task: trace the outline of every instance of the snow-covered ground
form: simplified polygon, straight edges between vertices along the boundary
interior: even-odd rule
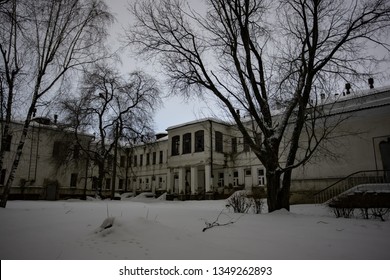
[[[9,201],[6,209],[0,209],[0,260],[17,259],[70,259],[115,260],[136,259],[140,260],[157,259],[167,260],[212,259],[275,259],[333,260],[344,259],[390,259],[390,221],[336,218],[326,207],[315,205],[296,205],[291,207],[291,212],[283,211],[260,214],[236,214],[226,208],[226,201],[167,201],[148,198],[136,198],[122,201],[80,201],[76,200],[58,201]],[[214,227],[203,231],[207,224],[215,221],[219,215],[218,224],[234,222],[225,226]],[[105,221],[107,217],[112,217],[113,223],[110,228],[110,220]]]

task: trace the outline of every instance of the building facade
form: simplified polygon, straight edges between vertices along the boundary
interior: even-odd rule
[[[97,166],[83,155],[75,144],[73,132],[61,130],[53,123],[34,122],[31,127],[11,194],[16,198],[23,196],[32,198],[53,199],[99,194],[109,197],[113,187],[117,193],[132,193],[149,192],[158,195],[163,193],[174,194],[183,199],[192,199],[207,198],[208,194],[227,194],[236,189],[250,189],[254,187],[266,187],[266,170],[246,143],[235,125],[213,118],[207,118],[177,125],[167,128],[166,133],[158,134],[154,142],[130,147],[119,147],[116,158],[109,163],[102,191],[96,189]],[[308,192],[314,193],[351,174],[358,172],[390,169],[390,88],[369,90],[345,96],[334,97],[335,102],[324,104],[327,114],[326,121],[337,123],[328,138],[321,146],[316,156],[293,172],[292,193]],[[14,122],[12,139],[4,161],[0,185],[4,183],[16,146],[17,135],[21,125]],[[83,135],[84,145],[92,145],[94,140],[92,136]],[[303,147],[308,140],[303,136],[301,141]],[[283,161],[283,151],[280,159]],[[277,110],[274,118],[278,117]],[[385,173],[389,180],[390,175]]]

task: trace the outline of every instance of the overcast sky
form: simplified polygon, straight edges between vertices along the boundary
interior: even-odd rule
[[[202,101],[196,99],[187,101],[180,97],[170,97],[163,99],[162,107],[155,112],[155,128],[156,132],[164,132],[168,127],[182,123],[192,121],[199,118],[203,118],[212,114],[207,107],[210,103],[206,104]],[[106,0],[106,2],[110,7],[112,12],[117,20],[112,29],[111,40],[116,41],[123,33],[121,28],[128,26],[131,20],[132,15],[127,9],[128,3],[134,3],[134,0]],[[138,61],[131,57],[130,50],[125,50],[120,52],[123,61],[123,72],[129,72],[135,70],[146,70],[147,73],[153,75],[158,75],[153,70],[153,62],[147,64],[143,61]],[[202,0],[194,0],[188,2],[202,3]],[[113,42],[114,49],[117,42]]]
[[[156,110],[155,115],[155,127],[156,132],[163,132],[170,126],[171,126],[211,116],[216,116],[218,110],[211,100],[206,101],[194,99],[187,101],[180,97],[171,97],[169,98],[164,98],[161,108]],[[110,7],[117,21],[112,28],[111,41],[112,39],[112,46],[114,49],[119,47],[118,39],[123,36],[123,28],[128,27],[132,19],[132,15],[128,10],[129,3],[133,4],[136,0],[106,0],[106,2]],[[126,50],[119,51],[123,61],[123,71],[128,72],[136,70],[143,70],[149,74],[158,78],[157,63],[153,63],[153,61],[146,62],[141,60],[137,60],[131,56],[130,50],[126,48]],[[199,10],[205,7],[204,0],[188,0],[191,6]],[[388,81],[386,78],[385,81],[376,81],[376,86],[384,85],[388,85]],[[374,53],[378,52],[383,53],[384,49],[377,48],[372,50]],[[383,71],[390,74],[390,67],[388,66]],[[166,94],[168,92],[162,91]]]

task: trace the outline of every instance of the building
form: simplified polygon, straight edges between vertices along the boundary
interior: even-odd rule
[[[113,162],[109,167],[101,194],[109,197],[114,181],[116,192],[121,193],[151,192],[157,195],[167,192],[181,199],[215,198],[215,194],[228,194],[237,189],[250,189],[254,187],[266,187],[266,170],[245,142],[234,124],[211,118],[207,118],[177,125],[167,128],[166,133],[158,134],[154,142],[135,146],[119,148],[116,163],[116,179],[112,178]],[[332,103],[323,99],[323,111],[330,121],[344,120],[334,128],[328,140],[323,143],[318,156],[313,157],[310,161],[293,172],[292,191],[294,201],[309,201],[313,194],[352,174],[365,174],[383,172],[378,176],[389,181],[390,173],[381,170],[390,170],[390,87],[374,89],[332,97]],[[55,124],[46,124],[36,121],[31,127],[20,167],[11,193],[15,197],[22,195],[30,197],[53,199],[95,194],[97,190],[95,182],[97,169],[93,162],[86,159],[74,144],[73,133],[59,129]],[[84,145],[91,145],[93,138],[84,134]],[[17,134],[18,124],[14,123],[14,133]],[[2,171],[2,179],[7,171],[5,167]],[[10,156],[15,145],[10,145]],[[308,141],[303,136],[302,145]],[[277,109],[273,117],[278,118]]]

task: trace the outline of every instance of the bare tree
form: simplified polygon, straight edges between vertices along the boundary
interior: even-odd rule
[[[137,22],[128,30],[128,41],[142,55],[158,57],[173,93],[188,95],[197,93],[201,96],[213,95],[223,104],[254,153],[266,168],[268,210],[272,211],[283,208],[289,209],[289,198],[292,170],[308,161],[321,143],[333,130],[340,120],[325,121],[323,107],[315,102],[320,94],[329,94],[333,83],[340,80],[353,81],[367,74],[368,64],[376,62],[374,57],[366,55],[369,44],[377,44],[389,50],[384,40],[390,21],[390,2],[383,0],[352,1],[330,0],[287,0],[273,1],[251,0],[207,0],[207,15],[201,15],[179,0],[162,0],[158,1],[138,1],[130,8]],[[241,119],[238,110],[250,117]],[[277,116],[272,111],[279,108]],[[306,142],[302,146],[303,136]]]
[[[23,79],[24,85],[18,92],[13,91],[12,84],[6,79],[8,90],[8,103],[23,99],[26,109],[24,116],[24,123],[20,138],[17,145],[16,153],[5,184],[0,206],[5,208],[14,176],[19,164],[31,120],[39,102],[52,98],[54,92],[58,87],[60,81],[65,78],[71,69],[79,69],[83,66],[99,59],[103,49],[103,43],[106,36],[106,29],[112,18],[105,3],[101,0],[91,0],[27,1],[10,1],[10,23],[7,28],[1,28],[1,36],[2,68],[7,69],[12,74],[24,75]],[[8,111],[6,120],[11,120],[12,112]],[[6,109],[15,108],[12,104]]]
[[[104,179],[108,173],[113,172],[113,178],[112,197],[115,190],[115,175],[116,153],[119,146],[127,145],[127,148],[152,132],[151,124],[153,116],[152,112],[158,104],[159,96],[158,88],[155,80],[148,76],[140,72],[130,73],[126,79],[113,68],[106,65],[97,64],[90,70],[85,72],[83,82],[80,88],[80,96],[74,99],[64,101],[63,106],[67,115],[67,121],[74,130],[77,140],[82,131],[95,134],[95,142],[87,149],[82,144],[80,147],[98,167],[97,191],[101,194]],[[111,160],[115,166],[110,166]]]

